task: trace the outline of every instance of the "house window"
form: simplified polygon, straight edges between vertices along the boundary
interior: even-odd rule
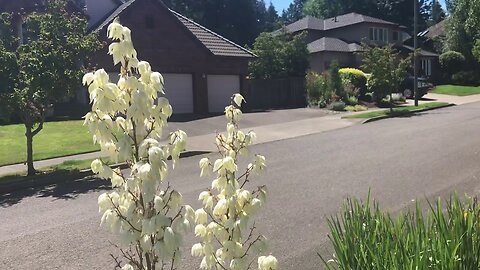
[[[153,29],[154,27],[154,20],[153,16],[146,16],[145,19],[146,28],[149,29]]]
[[[399,41],[399,32],[397,31],[393,31],[393,41]]]
[[[377,41],[388,42],[388,29],[384,28],[371,27],[373,28],[369,28],[369,35],[370,41]]]
[[[423,76],[424,75],[428,77],[432,75],[432,64],[431,59],[421,59],[421,64]]]

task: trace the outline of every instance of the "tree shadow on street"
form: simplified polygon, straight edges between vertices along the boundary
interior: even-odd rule
[[[91,177],[87,177],[82,179],[66,181],[55,184],[31,187],[26,188],[16,191],[10,193],[0,194],[0,208],[8,207],[19,203],[24,199],[30,197],[51,197],[55,199],[69,200],[74,199],[79,195],[98,191],[111,189],[111,185],[110,182],[105,180]]]

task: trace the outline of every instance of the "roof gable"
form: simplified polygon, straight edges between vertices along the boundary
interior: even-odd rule
[[[214,55],[219,56],[246,57],[255,57],[254,53],[216,33],[176,12],[166,7],[161,0],[154,0],[154,2],[158,3],[161,7],[166,9],[178,23],[190,33],[192,37],[198,41],[205,48]],[[138,1],[143,1],[141,0],[128,0],[112,12],[103,20],[96,27],[92,27],[91,31],[96,32],[103,29],[117,17],[121,15],[126,10],[133,6],[131,5]]]
[[[354,52],[361,51],[361,47],[359,44],[355,43],[347,43],[344,41],[337,38],[325,37],[324,37],[309,43],[307,47],[310,53],[323,52],[323,51],[338,52]]]
[[[376,18],[352,12],[347,14],[342,15],[325,19],[321,19],[310,16],[307,16],[293,23],[286,26],[286,29],[290,32],[296,32],[306,30],[317,30],[324,31],[344,27],[360,23],[372,23],[388,25],[403,27],[399,25],[399,24]]]

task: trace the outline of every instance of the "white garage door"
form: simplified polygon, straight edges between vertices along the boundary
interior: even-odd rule
[[[223,112],[226,106],[230,104],[231,96],[235,93],[240,93],[240,76],[236,75],[208,75],[207,79],[208,87],[208,98],[209,112]]]
[[[173,114],[184,113],[193,113],[194,109],[193,102],[193,83],[191,74],[162,74],[164,78],[165,84],[165,91],[166,97],[169,101],[173,109]]]

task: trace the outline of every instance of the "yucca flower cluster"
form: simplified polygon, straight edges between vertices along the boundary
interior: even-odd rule
[[[255,227],[251,219],[261,208],[265,204],[267,193],[266,185],[259,186],[253,191],[247,190],[247,185],[251,180],[251,176],[258,174],[266,168],[265,156],[255,155],[253,159],[241,175],[237,164],[240,156],[250,157],[249,147],[254,141],[257,135],[252,131],[245,133],[239,129],[238,124],[242,117],[241,104],[244,100],[240,94],[235,94],[232,98],[232,104],[224,109],[228,122],[225,134],[221,133],[216,135],[216,143],[221,157],[212,162],[207,158],[200,159],[201,176],[207,176],[212,172],[216,175],[209,189],[200,193],[199,198],[204,207],[195,211],[195,234],[201,241],[193,246],[191,252],[193,256],[202,257],[200,269],[226,269],[239,270],[250,269],[256,260],[259,270],[273,270],[278,268],[278,263],[275,257],[270,255],[266,256],[266,240],[264,236],[254,234]]]
[[[131,31],[116,20],[108,26],[108,36],[113,42],[109,47],[109,54],[113,56],[114,65],[120,64],[120,77],[117,83],[110,82],[108,73],[102,69],[86,74],[82,81],[88,88],[93,109],[85,117],[85,123],[93,136],[94,142],[99,144],[103,152],[108,153],[110,159],[116,162],[126,162],[131,170],[127,173],[118,169],[112,169],[99,158],[91,163],[92,171],[102,178],[110,179],[114,191],[102,194],[98,199],[99,211],[103,214],[101,221],[111,232],[117,234],[127,249],[120,250],[125,263],[116,257],[117,266],[127,269],[162,269],[168,265],[168,269],[174,269],[181,257],[179,248],[182,242],[182,235],[188,231],[194,223],[195,215],[194,211],[189,205],[182,205],[182,195],[171,186],[166,180],[169,168],[167,160],[171,158],[174,166],[179,159],[181,151],[185,149],[187,136],[181,129],[169,134],[166,144],[160,142],[163,130],[167,124],[167,120],[172,114],[172,107],[164,96],[164,80],[160,73],[152,71],[149,62],[139,61],[131,39]]]

